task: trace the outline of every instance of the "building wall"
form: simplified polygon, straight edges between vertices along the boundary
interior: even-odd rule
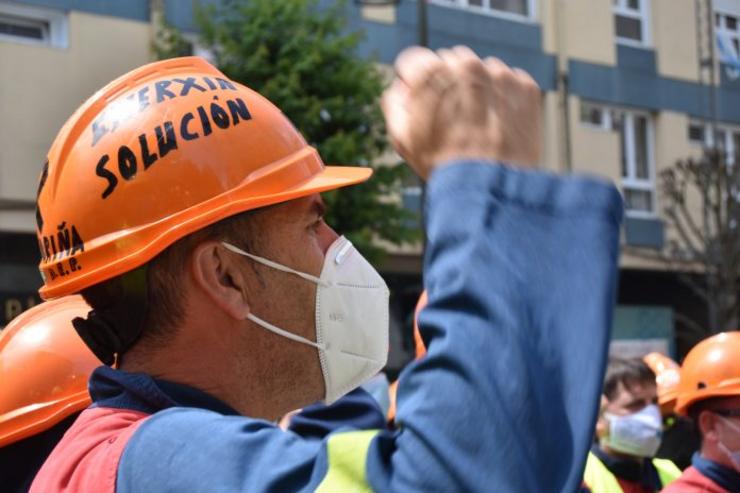
[[[33,205],[38,177],[51,142],[64,122],[83,101],[108,82],[131,69],[150,60],[150,28],[149,23],[118,17],[96,15],[73,10],[68,13],[68,47],[63,49],[40,45],[23,44],[10,41],[0,41],[0,105],[4,116],[0,124],[0,198],[32,202],[29,211],[0,211],[0,230],[34,232]]]
[[[658,72],[661,76],[694,81],[698,81],[698,67],[696,18],[695,5],[693,1],[660,0],[652,0],[652,8],[651,23],[653,43],[657,54]]]
[[[581,123],[579,116],[581,100],[575,96],[569,96],[572,161],[572,170],[577,173],[588,173],[603,177],[618,184],[620,180],[620,144],[619,137],[616,132],[604,130]]]
[[[615,65],[614,32],[614,22],[611,7],[611,1],[579,0],[553,0],[549,2],[541,1],[540,3],[555,4],[555,14],[549,22],[562,22],[562,37],[563,41],[562,50],[567,57],[595,64]],[[553,29],[557,27],[551,25],[546,29]],[[558,13],[557,9],[562,9],[562,13]]]

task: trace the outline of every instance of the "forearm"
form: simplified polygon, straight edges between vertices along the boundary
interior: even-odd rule
[[[420,330],[428,346],[427,356],[403,373],[399,388],[398,420],[402,427],[392,459],[392,489],[401,490],[417,488],[478,490],[496,482],[498,491],[564,491],[576,489],[593,428],[610,329],[616,279],[621,198],[613,187],[591,180],[555,177],[542,173],[517,171],[484,163],[459,163],[436,171],[427,187],[427,249],[425,261],[425,283],[430,303],[420,316]]]

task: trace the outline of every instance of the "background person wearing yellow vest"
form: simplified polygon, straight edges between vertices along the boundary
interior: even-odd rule
[[[657,401],[657,392],[655,375],[641,359],[610,358],[603,387],[601,410],[596,429],[597,440],[588,456],[584,474],[585,490],[594,493],[655,493],[680,475],[680,471],[671,461],[653,458],[661,443],[662,420]]]
[[[701,450],[693,455],[692,464],[679,479],[666,488],[665,493],[734,493],[740,491],[740,332],[733,331],[716,335],[701,342],[690,351],[683,362],[676,409],[678,414],[691,416],[701,435]]]

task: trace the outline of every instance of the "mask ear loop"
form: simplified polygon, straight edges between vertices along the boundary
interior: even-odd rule
[[[328,345],[324,344],[320,344],[309,340],[303,337],[290,332],[273,325],[261,319],[250,313],[246,315],[248,319],[267,330],[292,340],[301,343],[311,346],[323,351],[328,350]]]
[[[278,263],[249,253],[231,244],[221,241],[222,245],[231,252],[247,257],[257,262],[280,271],[293,274],[323,287],[328,287],[327,283],[315,276],[295,270]]]

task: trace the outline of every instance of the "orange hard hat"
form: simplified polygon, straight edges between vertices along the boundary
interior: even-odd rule
[[[415,310],[413,327],[413,331],[415,346],[415,356],[417,360],[426,354],[426,348],[419,331],[418,324],[418,318],[421,311],[428,303],[428,297],[425,289],[421,294],[417,303]]]
[[[101,363],[85,345],[74,330],[71,320],[76,317],[84,317],[91,309],[80,296],[70,296],[37,305],[15,318],[0,335],[0,424],[0,447],[34,435],[50,428],[69,416],[88,407],[91,401],[87,385],[90,374]]]
[[[681,415],[687,415],[692,405],[703,400],[718,397],[740,396],[740,332],[734,331],[717,334],[702,341],[691,350],[686,357],[681,367],[680,374],[680,381],[676,406],[676,412]]]
[[[186,57],[151,63],[125,74],[93,95],[66,122],[51,146],[39,183],[37,206],[37,233],[42,256],[40,269],[45,282],[39,293],[46,299],[71,294],[141,266],[177,240],[193,232],[240,212],[364,181],[373,171],[365,167],[328,167],[277,107],[249,88],[227,79],[221,72],[200,57]]]
[[[658,399],[661,411],[665,416],[674,412],[680,379],[680,368],[678,364],[668,356],[658,352],[651,352],[643,357],[643,360],[656,376],[656,380]]]

